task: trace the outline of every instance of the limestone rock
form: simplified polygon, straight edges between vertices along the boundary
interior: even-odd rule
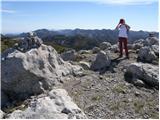
[[[137,43],[133,44],[133,49],[136,50],[137,50],[143,47],[143,44],[141,43]]]
[[[98,47],[94,47],[92,50],[93,53],[98,53],[100,50],[100,48]]]
[[[89,50],[80,50],[79,53],[82,54],[90,54],[92,52]]]
[[[81,61],[79,62],[83,69],[88,70],[90,69],[90,64],[89,63],[84,61]]]
[[[134,79],[137,78],[141,80],[151,86],[158,86],[159,84],[159,72],[158,74],[159,69],[158,66],[153,65],[149,64],[139,63],[134,63],[130,64],[127,68],[126,73],[131,74],[130,79]]]
[[[113,45],[112,45],[110,50],[116,53],[117,52],[119,51],[119,48],[117,44]]]
[[[62,59],[65,61],[74,61],[76,58],[77,54],[75,50],[69,50],[71,51],[67,51],[61,54]]]
[[[23,38],[21,38],[19,45],[17,47],[19,50],[24,51],[30,50],[32,48],[37,48],[41,46],[43,42],[37,35],[36,37],[36,34],[34,32],[31,32],[27,33],[27,35]]]
[[[83,69],[79,66],[74,66],[67,62],[64,62],[61,58],[57,53],[55,49],[50,46],[42,45],[38,48],[35,48],[30,50],[26,52],[22,52],[15,49],[8,50],[2,54],[2,59],[1,66],[3,70],[1,73],[1,82],[2,90],[10,96],[14,96],[16,97],[12,99],[25,98],[33,94],[39,94],[43,92],[45,90],[51,89],[54,85],[59,83],[60,78],[69,74],[71,74]]]
[[[109,49],[111,46],[112,45],[108,42],[102,42],[100,45],[100,49],[102,50]]]
[[[155,54],[151,49],[150,47],[144,46],[146,47],[142,47],[139,51],[138,56],[138,60],[142,61],[143,62],[147,62],[152,63],[152,61],[157,59],[156,55]]]
[[[141,80],[137,79],[133,81],[135,86],[144,87],[145,85],[145,83]]]
[[[7,118],[12,119],[83,119],[87,117],[85,115],[72,100],[68,95],[68,93],[63,89],[53,89],[53,90],[49,92],[49,94],[43,97],[39,97],[36,99],[32,99],[30,103],[29,104],[28,108],[22,111],[23,110],[17,110],[7,116]]]
[[[157,37],[149,37],[145,40],[147,41],[145,45],[148,46],[155,45],[159,45],[159,41]]]
[[[3,118],[5,114],[1,109],[0,111],[0,119],[4,119]]]
[[[91,69],[96,71],[99,70],[105,69],[110,66],[111,61],[108,55],[108,53],[107,55],[104,51],[100,51],[97,55],[95,61],[93,61],[91,65]]]
[[[157,57],[158,55],[159,57],[159,45],[152,45],[151,48]]]

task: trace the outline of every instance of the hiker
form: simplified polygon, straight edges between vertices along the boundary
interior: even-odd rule
[[[128,39],[128,34],[130,27],[130,26],[126,24],[124,19],[120,19],[120,20],[117,26],[116,25],[116,29],[120,30],[119,31],[119,36],[118,34],[119,40],[119,45],[120,53],[119,57],[122,57],[123,55],[123,46],[124,46],[126,57],[127,58],[129,59],[128,49],[127,45]]]

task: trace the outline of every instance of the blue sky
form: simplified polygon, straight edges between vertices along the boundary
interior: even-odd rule
[[[86,29],[114,29],[118,22],[120,18],[126,19],[126,23],[130,25],[132,30],[158,31],[158,0],[98,0],[59,0],[59,2],[54,0],[46,1],[39,0],[29,1],[31,0],[25,1],[15,0],[11,1],[3,0],[1,8],[2,33],[18,33],[30,31],[43,28],[50,29],[73,29],[77,28]]]

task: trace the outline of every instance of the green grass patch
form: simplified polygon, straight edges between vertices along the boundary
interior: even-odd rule
[[[97,95],[97,96],[92,97],[91,100],[93,101],[97,101],[101,100],[102,96]]]
[[[1,52],[5,51],[5,50],[14,46],[16,42],[17,44],[18,42],[18,40],[6,39],[2,39],[1,42]]]
[[[44,42],[44,44],[52,46],[58,53],[62,53],[68,50],[71,50],[71,48],[68,48],[61,45],[55,44],[57,43],[49,42]]]
[[[123,93],[126,93],[127,87],[126,86],[122,84],[117,84],[119,85],[115,85],[112,90],[114,92],[121,93],[125,94]]]
[[[136,113],[141,113],[141,111],[142,111],[145,104],[143,101],[137,100],[134,102],[134,109]]]

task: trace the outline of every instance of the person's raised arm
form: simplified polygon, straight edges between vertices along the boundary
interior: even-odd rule
[[[118,29],[120,27],[120,23],[119,22],[115,29]]]

